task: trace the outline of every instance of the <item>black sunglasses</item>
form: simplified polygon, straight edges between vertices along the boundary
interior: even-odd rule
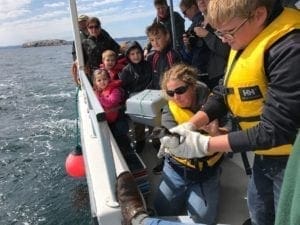
[[[98,25],[94,25],[96,26],[88,26],[88,29],[97,29],[101,26]]]
[[[186,86],[181,86],[173,90],[166,90],[166,94],[171,97],[174,97],[175,94],[179,95],[183,94],[188,90],[189,86],[190,85],[184,85]]]

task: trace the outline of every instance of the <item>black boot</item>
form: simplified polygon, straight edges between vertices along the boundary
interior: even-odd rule
[[[117,197],[121,208],[121,212],[123,217],[122,225],[131,225],[131,222],[133,218],[141,214],[146,214],[146,210],[144,206],[142,198],[140,193],[135,182],[134,178],[130,172],[127,171],[120,174],[117,179],[117,188],[116,186],[117,193]]]

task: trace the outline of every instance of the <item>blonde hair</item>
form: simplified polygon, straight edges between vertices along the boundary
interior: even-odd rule
[[[163,77],[161,81],[161,89],[165,92],[167,89],[167,85],[168,81],[173,80],[178,80],[182,81],[190,86],[194,87],[196,86],[198,81],[197,76],[198,73],[196,68],[193,67],[183,63],[181,63],[173,66],[163,74]]]
[[[114,51],[110,50],[105,50],[102,54],[102,59],[108,58],[112,58],[116,59],[117,57],[117,55]]]
[[[270,14],[273,6],[276,0],[221,0],[223,1],[217,0],[210,0],[207,7],[207,17],[208,21],[213,27],[217,27],[233,19],[234,18],[250,18],[252,14],[255,9],[262,6],[266,8],[269,16]]]
[[[110,79],[110,76],[108,71],[104,69],[97,69],[93,72],[92,79],[93,83],[94,83],[97,77],[102,76],[107,78]]]

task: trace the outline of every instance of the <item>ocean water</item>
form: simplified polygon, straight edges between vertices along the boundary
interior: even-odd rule
[[[70,74],[70,67],[72,62],[71,51],[71,45],[66,46],[31,48],[0,48],[0,188],[0,225],[40,225],[44,224],[51,225],[77,225],[86,225],[93,224],[91,218],[87,185],[85,179],[76,180],[67,176],[64,167],[65,160],[70,151],[76,146],[76,89]]]
[[[77,225],[86,225],[93,224],[91,217],[87,184],[85,178],[78,180],[68,177],[64,167],[66,157],[76,146],[77,135],[76,128],[76,89],[69,71],[72,63],[71,45],[61,46],[30,48],[0,48],[0,225]],[[140,40],[142,46],[146,45],[146,40]]]

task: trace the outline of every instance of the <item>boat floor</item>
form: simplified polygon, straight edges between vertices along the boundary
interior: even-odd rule
[[[225,157],[221,165],[222,169],[221,182],[220,205],[217,223],[220,224],[241,225],[249,216],[247,206],[246,191],[247,189],[248,177],[245,173],[244,169],[239,164],[240,158],[240,154],[232,156],[234,158]],[[157,163],[158,159],[156,156],[156,150],[153,148],[151,143],[147,142],[143,152],[139,154],[143,160],[146,166],[150,183],[150,193],[147,197],[146,201],[149,208],[153,210],[153,199],[155,191],[158,186],[160,179],[160,175],[156,175],[152,173],[152,169]]]

